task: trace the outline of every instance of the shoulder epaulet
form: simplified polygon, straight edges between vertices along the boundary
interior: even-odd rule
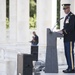
[[[69,13],[71,14],[67,17],[70,19],[70,17],[74,15],[73,13]]]
[[[73,12],[72,14],[71,12],[70,16],[74,16]]]
[[[72,12],[71,15],[73,15]]]

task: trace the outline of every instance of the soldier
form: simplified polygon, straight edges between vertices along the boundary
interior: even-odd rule
[[[63,34],[64,34],[64,43],[65,55],[68,67],[66,70],[63,70],[64,73],[74,73],[74,48],[75,34],[75,16],[70,10],[70,4],[63,4],[63,9],[66,15],[64,22],[64,26],[62,30],[60,31],[59,32]]]

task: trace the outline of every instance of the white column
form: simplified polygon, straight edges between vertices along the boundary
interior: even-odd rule
[[[46,12],[45,9],[46,11],[45,5],[46,7],[45,0],[41,1],[43,0],[37,0],[37,31],[39,38],[39,45],[45,45],[46,39],[45,40],[46,35],[45,32],[46,34],[45,30],[46,32],[45,23],[45,15],[48,14],[44,12]]]
[[[75,15],[75,0],[71,0],[73,1],[70,0],[71,5],[71,10]]]
[[[6,0],[0,0],[0,43],[5,43],[6,41]]]
[[[54,32],[54,30],[56,30],[55,24],[56,25],[56,21],[57,21],[57,0],[52,0],[52,28]],[[48,9],[48,10],[50,10]],[[54,27],[55,27],[55,28]],[[54,28],[54,29],[53,28]]]
[[[39,44],[42,45],[46,45],[46,41],[47,35],[46,34],[47,32],[47,28],[51,28],[52,29],[56,23],[56,17],[57,15],[56,14],[57,10],[56,12],[57,6],[57,0],[42,0],[44,1],[40,0],[37,0],[37,30],[39,37]]]
[[[9,5],[10,3],[9,8],[10,6],[10,11],[9,15],[10,13],[10,19],[9,17],[10,21],[10,33],[9,38],[10,36],[10,42],[15,43],[17,40],[17,0],[10,0],[9,3],[10,1]]]
[[[17,30],[17,42],[18,42],[22,43],[20,42],[24,43],[28,43],[29,41],[29,0],[16,0],[18,1],[17,4],[18,2],[17,7],[18,5],[17,14],[17,18],[18,16],[17,21],[17,25],[18,23]]]
[[[74,1],[74,15],[75,13],[75,0]]]
[[[75,13],[75,0],[74,1],[74,15]]]
[[[65,16],[65,12],[64,14],[62,3],[63,5],[63,0],[61,0],[60,3],[60,19],[62,17],[66,18],[63,16]],[[60,21],[60,29],[64,28],[63,27],[64,19]]]

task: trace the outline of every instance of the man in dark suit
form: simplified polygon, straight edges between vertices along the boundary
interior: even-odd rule
[[[39,39],[34,30],[33,32],[33,36],[34,34],[32,41],[31,40],[32,45],[38,45]]]
[[[68,67],[66,70],[63,70],[64,73],[74,73],[74,48],[75,34],[75,16],[70,10],[70,4],[63,4],[63,9],[66,15],[64,22],[64,26],[62,30],[61,29],[60,33],[64,34],[64,41],[65,55]]]
[[[38,47],[39,39],[35,31],[33,31],[33,35],[34,35],[31,41],[31,45],[32,43],[31,48],[31,53],[33,56],[33,61],[38,61]]]

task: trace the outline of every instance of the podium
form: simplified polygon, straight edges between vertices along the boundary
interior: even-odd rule
[[[17,57],[17,75],[32,75],[33,69],[32,56],[31,54],[18,54]]]
[[[51,32],[51,31],[48,27],[47,32],[47,41],[46,54],[46,59],[45,63],[46,61],[45,66],[45,73],[58,73],[58,64],[57,51],[57,37],[61,37],[60,38],[64,36],[56,32]]]
[[[38,46],[31,46],[31,50],[32,58],[33,61],[38,61]]]

